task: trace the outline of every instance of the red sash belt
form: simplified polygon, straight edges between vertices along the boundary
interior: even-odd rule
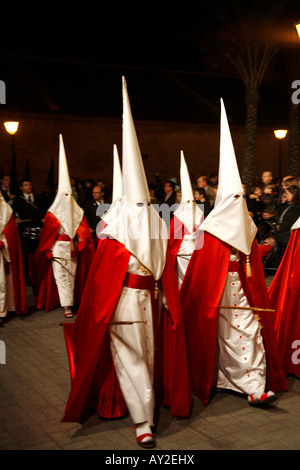
[[[230,261],[229,264],[228,272],[237,272],[239,271],[240,261]]]
[[[64,234],[60,234],[57,236],[57,240],[60,241],[71,241],[70,237],[68,235]]]
[[[132,288],[137,289],[154,290],[155,286],[155,281],[152,275],[147,276],[143,276],[130,273],[126,273],[125,277],[123,281],[123,286]]]

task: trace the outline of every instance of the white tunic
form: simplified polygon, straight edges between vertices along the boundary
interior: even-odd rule
[[[133,422],[136,424],[147,422],[153,427],[154,399],[153,382],[154,360],[154,341],[151,299],[149,290],[122,287],[118,303],[112,316],[110,321],[142,321],[145,323],[135,323],[131,325],[114,325],[110,326],[111,343],[111,349],[115,367],[123,395]],[[149,271],[145,274],[141,271],[142,266],[134,256],[131,256],[128,267],[127,272],[143,276],[150,275]]]
[[[71,258],[71,241],[56,240],[52,248],[53,258],[52,265],[54,278],[57,286],[61,307],[74,306],[74,293],[75,279],[77,267],[77,258]],[[58,234],[65,234],[65,233],[61,225]]]
[[[10,265],[10,257],[8,248],[6,240],[3,232],[0,236],[0,241],[3,241],[5,246],[0,252],[0,317],[2,318],[7,316],[7,311],[15,311],[14,295],[12,275]]]
[[[195,246],[195,236],[188,233],[183,236],[183,237],[177,256],[177,262],[176,267],[178,283],[179,288],[180,288],[190,260]]]
[[[230,389],[244,394],[263,393],[265,390],[266,378],[266,364],[265,351],[259,323],[252,310],[226,309],[219,309],[217,342],[216,353],[216,387],[221,388]],[[235,306],[233,305],[250,307],[242,287],[238,272],[229,272],[227,278],[220,305]],[[239,261],[239,256],[231,253],[230,257],[230,261]]]

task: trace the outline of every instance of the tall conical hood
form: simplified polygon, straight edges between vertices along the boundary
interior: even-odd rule
[[[221,123],[220,146],[220,153],[218,187],[214,208],[203,222],[201,228],[232,246],[247,255],[250,254],[253,241],[257,232],[257,228],[249,214],[244,196],[243,188],[238,168],[233,144],[223,101],[221,99]]]
[[[117,146],[114,143],[113,152],[113,179],[112,200],[112,204],[117,201],[121,199],[122,195],[122,175],[119,157]]]
[[[175,211],[174,214],[185,226],[191,234],[195,231],[200,224],[203,217],[203,213],[195,202],[194,200],[194,196],[189,174],[188,168],[186,162],[183,151],[181,151],[180,159],[180,171],[181,193],[182,194],[181,201],[178,207]]]
[[[181,190],[182,198],[182,202],[189,202],[195,199],[194,198],[194,197],[191,183],[189,173],[183,151],[181,151],[180,172]]]
[[[109,218],[106,218],[107,226],[101,231],[101,237],[108,236],[113,238],[125,245],[126,249],[139,260],[142,265],[149,269],[156,280],[160,278],[164,268],[166,256],[168,237],[168,231],[165,223],[156,210],[151,206],[148,186],[131,111],[125,78],[122,79],[123,93],[123,132],[122,179],[122,200],[121,205],[115,206],[109,213]]]
[[[3,232],[13,213],[13,211],[11,207],[5,200],[2,194],[1,189],[0,192],[0,239]]]
[[[116,218],[119,212],[122,201],[122,175],[119,156],[116,144],[113,147],[113,180],[112,197],[112,201],[107,210],[106,203],[104,206],[106,207],[99,206],[97,210],[97,215],[99,215],[106,224],[110,224],[113,218]],[[103,214],[104,210],[106,212]]]
[[[68,168],[65,150],[62,136],[60,133],[59,138],[59,144],[58,187],[57,194],[53,203],[47,211],[52,213],[59,221],[67,235],[72,239],[75,237],[78,228],[81,222],[84,213],[73,197]]]
[[[58,193],[72,194],[72,189],[69,174],[66,156],[64,144],[62,135],[60,133],[59,138],[59,154],[58,177]]]
[[[147,204],[150,200],[150,195],[147,182],[136,132],[132,116],[126,82],[124,77],[122,78],[123,96],[123,136],[122,140],[123,150],[122,168],[123,182],[123,195],[127,197],[128,203],[143,203]]]

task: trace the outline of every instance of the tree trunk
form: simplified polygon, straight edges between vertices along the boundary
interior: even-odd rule
[[[257,89],[250,86],[246,91],[246,113],[245,140],[244,150],[243,157],[242,178],[242,182],[246,185],[248,191],[249,191],[254,182],[255,155],[256,149],[257,118],[257,112],[259,97],[259,93]]]
[[[287,174],[296,177],[299,173],[299,165],[300,145],[299,122],[299,104],[294,104],[291,99],[290,103],[289,116],[289,142],[288,169]]]

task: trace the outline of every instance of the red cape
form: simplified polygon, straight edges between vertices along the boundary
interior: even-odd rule
[[[52,261],[47,258],[47,254],[51,249],[57,237],[60,224],[59,220],[51,213],[47,211],[38,247],[35,252],[33,258],[33,267],[32,282],[34,294],[36,302],[36,307],[41,310],[49,311],[59,307],[60,305],[57,287],[54,279],[52,267]],[[78,262],[74,294],[74,302],[79,303],[81,299],[85,283],[92,260],[95,252],[93,239],[91,235],[90,229],[84,216],[77,230],[77,235],[83,244],[83,250],[78,255]]]
[[[14,296],[15,310],[16,314],[27,314],[28,312],[27,306],[26,291],[25,279],[23,267],[21,244],[20,242],[18,230],[15,221],[14,216],[11,216],[5,228],[4,227],[3,233],[6,239],[11,262],[10,265],[12,273]]]
[[[71,389],[64,416],[63,421],[79,422],[89,391],[92,387],[97,393],[97,403],[95,407],[98,415],[104,418],[112,418],[124,415],[126,411],[126,405],[117,379],[109,346],[110,339],[107,326],[119,296],[130,258],[130,254],[122,244],[112,239],[105,238],[99,240],[96,254],[91,267],[80,307],[74,323],[64,323],[64,331],[70,367],[71,381]],[[161,336],[156,343],[155,375],[156,391],[156,397],[161,397],[163,404],[170,407],[171,414],[185,416],[189,415],[191,399],[185,347],[185,340],[178,288],[176,275],[169,260],[170,256],[169,251],[163,275],[161,280],[167,301],[169,310],[163,312],[163,324],[160,331]]]
[[[300,229],[293,231],[281,262],[274,278],[269,288],[269,295],[272,308],[276,309],[275,316],[275,327],[277,338],[283,361],[283,365],[285,372],[294,374],[300,379],[300,373],[299,354],[293,355],[296,352],[294,348],[299,349],[299,345],[292,347],[294,341],[300,340],[300,267],[299,263],[300,255]]]
[[[183,223],[174,215],[171,220],[170,222],[169,235],[169,244],[172,261],[175,267],[176,263],[177,255],[181,245],[184,235],[189,232]]]
[[[203,404],[207,405],[213,378],[218,317],[218,307],[224,288],[228,271],[230,251],[230,246],[213,236],[205,232],[203,248],[199,249],[197,244],[190,262],[180,291],[182,300],[184,321],[186,333],[187,351],[192,390],[197,397],[202,400]],[[287,389],[284,373],[282,367],[275,335],[273,316],[271,312],[259,312],[260,322],[263,326],[262,331],[267,361],[267,377],[268,389],[275,391]],[[255,307],[270,308],[268,296],[261,259],[254,240],[250,257],[252,277],[246,277],[245,257],[243,256],[239,273],[242,285],[250,305]],[[197,243],[203,242],[200,237]]]

